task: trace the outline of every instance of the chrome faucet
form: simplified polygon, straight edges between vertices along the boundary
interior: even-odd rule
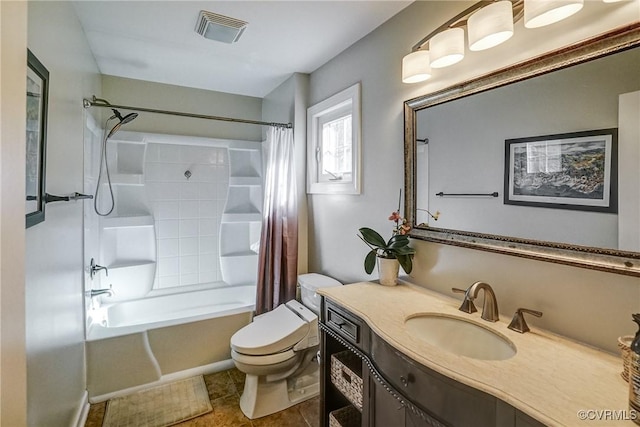
[[[480,290],[484,290],[484,296],[483,309],[481,318],[487,321],[494,322],[499,321],[499,315],[498,306],[495,294],[490,286],[486,283],[478,281],[473,284],[465,291],[456,288],[452,288],[453,291],[460,293],[464,292],[465,296],[462,304],[458,310],[468,313],[475,313],[477,310],[473,302],[477,297]]]
[[[92,298],[101,295],[106,295],[110,297],[114,297],[115,293],[112,288],[112,284],[108,289],[95,289],[97,290],[91,289],[90,292],[90,297]]]

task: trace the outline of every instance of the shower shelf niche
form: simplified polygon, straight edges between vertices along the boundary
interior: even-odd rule
[[[151,290],[155,274],[157,257],[156,250],[155,222],[145,201],[145,188],[144,165],[147,146],[145,142],[122,139],[110,140],[108,153],[109,163],[112,168],[111,179],[115,201],[114,213],[100,219],[101,233],[100,239],[101,245],[100,264],[109,268],[109,275],[105,277],[107,284],[112,284],[115,295],[109,298],[107,302],[119,301],[143,297]],[[108,192],[107,186],[103,184],[102,191]]]
[[[254,213],[223,213],[222,218],[222,223],[244,223],[255,222],[260,223],[262,218],[262,214],[258,212]]]
[[[229,187],[226,204],[221,218],[219,248],[222,276],[225,282],[232,285],[239,284],[255,285],[257,271],[258,257],[257,251],[260,238],[262,215],[262,167],[261,150],[259,146],[252,149],[245,149],[229,148]]]
[[[138,216],[132,216],[106,217],[102,219],[103,229],[118,228],[134,227],[147,226],[154,226],[154,218],[150,215],[140,215]]]
[[[144,174],[127,174],[119,173],[111,175],[112,184],[129,185],[144,185]]]

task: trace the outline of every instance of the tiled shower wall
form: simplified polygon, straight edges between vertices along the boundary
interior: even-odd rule
[[[145,186],[148,205],[152,210],[155,221],[158,256],[154,289],[221,281],[218,243],[220,224],[229,186],[229,171],[228,152],[226,148],[185,145],[177,145],[148,143],[145,161]],[[189,178],[184,175],[188,170],[191,174]]]

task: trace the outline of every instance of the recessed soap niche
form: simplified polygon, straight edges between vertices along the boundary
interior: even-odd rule
[[[262,177],[262,158],[260,150],[245,150],[229,149],[230,173],[230,178],[240,177],[243,178],[258,178]]]
[[[255,255],[258,253],[261,229],[261,222],[250,222],[248,223],[240,222],[234,223],[227,223],[221,228],[220,241],[220,256],[232,256]]]

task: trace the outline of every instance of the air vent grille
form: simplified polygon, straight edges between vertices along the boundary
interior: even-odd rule
[[[199,34],[208,39],[214,40],[226,43],[233,43],[237,42],[243,33],[248,23],[244,21],[210,12],[201,9],[196,25],[195,31]]]

